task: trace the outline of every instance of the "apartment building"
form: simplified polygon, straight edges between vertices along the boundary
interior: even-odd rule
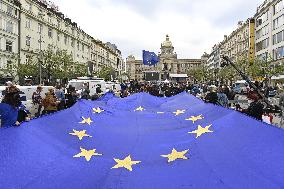
[[[20,6],[21,6],[19,2],[15,0],[1,0],[0,3],[0,69],[2,69],[6,67],[6,65],[11,63],[13,59],[17,59],[16,55],[18,54],[19,50],[19,33],[20,11]]]
[[[74,61],[80,63],[86,63],[90,60],[90,56],[91,46],[92,37],[84,32],[77,24],[78,23],[73,22],[62,13],[57,10],[56,11],[56,7],[49,4],[44,1],[30,0],[20,0],[21,4],[21,16],[20,47],[21,45],[20,51],[21,63],[25,63],[32,55],[38,55],[39,52],[44,50],[51,49],[55,51],[58,49],[65,50],[72,55]]]
[[[255,43],[256,47],[256,57],[261,60],[272,61],[276,63],[282,62],[284,57],[284,0],[266,0],[257,8],[257,12],[254,17],[256,21],[256,39]]]

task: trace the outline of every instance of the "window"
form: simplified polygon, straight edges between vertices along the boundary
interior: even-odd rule
[[[261,16],[257,18],[257,22],[256,23],[257,27],[261,25],[263,25],[261,24],[268,20],[268,11],[266,11],[266,12],[261,15]]]
[[[64,42],[66,46],[67,44],[67,37],[68,36],[64,35]]]
[[[41,34],[43,29],[43,25],[39,23],[38,26],[38,33],[40,33]]]
[[[74,47],[75,43],[73,38],[71,41],[71,46]]]
[[[11,52],[12,52],[12,48],[13,42],[8,40],[6,42],[6,51]]]
[[[60,20],[57,20],[57,26],[59,30],[60,28]]]
[[[31,38],[32,37],[26,36],[26,46],[30,46]]]
[[[273,59],[275,60],[282,59],[284,56],[284,46],[277,48],[273,50]]]
[[[276,14],[281,11],[284,7],[284,1],[282,0],[279,1],[279,2],[274,5],[274,14]]]
[[[269,32],[269,25],[267,25],[265,26],[259,30],[257,31],[256,32],[256,39],[258,39],[268,34]]]
[[[52,19],[51,15],[48,15],[48,22],[51,23],[52,23]]]
[[[26,28],[31,28],[31,19],[30,18],[26,18]]]
[[[282,31],[274,35],[273,36],[273,45],[277,44],[283,41],[284,40],[283,33],[284,35],[284,31]]]
[[[11,60],[7,60],[7,65],[13,64],[12,63],[12,61]]]
[[[32,4],[31,3],[27,3],[28,11],[31,11],[32,13]]]
[[[284,15],[281,15],[281,16],[277,18],[274,20],[273,21],[273,28],[274,30],[278,28],[283,25],[284,25]]]
[[[53,37],[52,33],[52,29],[50,28],[48,28],[48,37],[51,38]]]
[[[60,34],[58,33],[57,37],[57,41],[60,41]]]
[[[84,44],[82,44],[82,50],[84,53]]]
[[[257,43],[256,46],[256,52],[260,51],[267,48],[269,45],[269,38],[265,39],[264,40]]]
[[[13,30],[13,23],[9,21],[7,21],[6,24],[6,30],[7,32],[11,32],[12,34]]]
[[[38,16],[41,17],[43,16],[43,11],[40,9],[38,9]]]
[[[80,43],[78,41],[77,46],[78,51],[80,48]]]
[[[12,15],[13,13],[13,8],[11,6],[7,5],[7,13],[8,15]]]

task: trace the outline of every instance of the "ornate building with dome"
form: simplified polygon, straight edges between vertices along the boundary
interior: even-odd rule
[[[144,65],[142,60],[136,60],[133,55],[128,56],[126,63],[126,68],[131,80],[137,79],[139,81],[148,80],[146,81],[157,80],[183,80],[189,78],[190,80],[190,70],[200,67],[205,64],[208,58],[208,54],[204,54],[200,59],[178,59],[177,53],[175,52],[171,41],[169,35],[166,35],[166,39],[161,45],[161,52],[158,54],[160,62],[157,65],[153,66]]]

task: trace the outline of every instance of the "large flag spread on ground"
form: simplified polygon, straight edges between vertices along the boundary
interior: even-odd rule
[[[70,109],[29,122],[17,128],[9,128],[0,130],[0,189],[18,188],[33,189],[57,188],[84,189],[157,189],[161,188],[170,189],[193,188],[242,189],[247,188],[268,189],[277,189],[284,188],[284,134],[283,130],[272,127],[234,111],[204,103],[198,99],[185,93],[169,98],[160,98],[141,93],[122,99],[116,98],[108,94],[98,101],[80,101]]]
[[[157,55],[153,52],[151,52],[143,50],[143,64],[146,65],[153,66],[151,65],[156,65],[159,61],[159,59]]]

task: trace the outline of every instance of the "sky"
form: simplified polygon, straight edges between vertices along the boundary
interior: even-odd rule
[[[77,22],[81,29],[96,39],[116,44],[122,52],[124,58],[130,55],[134,55],[137,59],[141,59],[142,55],[142,50],[147,50],[159,53],[161,44],[165,39],[166,34],[168,34],[178,55],[178,58],[200,58],[204,52],[210,53],[214,44],[222,41],[225,35],[229,35],[237,26],[238,21],[244,21],[253,16],[256,12],[257,6],[261,4],[264,0],[78,0],[53,0],[62,12],[73,21]]]

